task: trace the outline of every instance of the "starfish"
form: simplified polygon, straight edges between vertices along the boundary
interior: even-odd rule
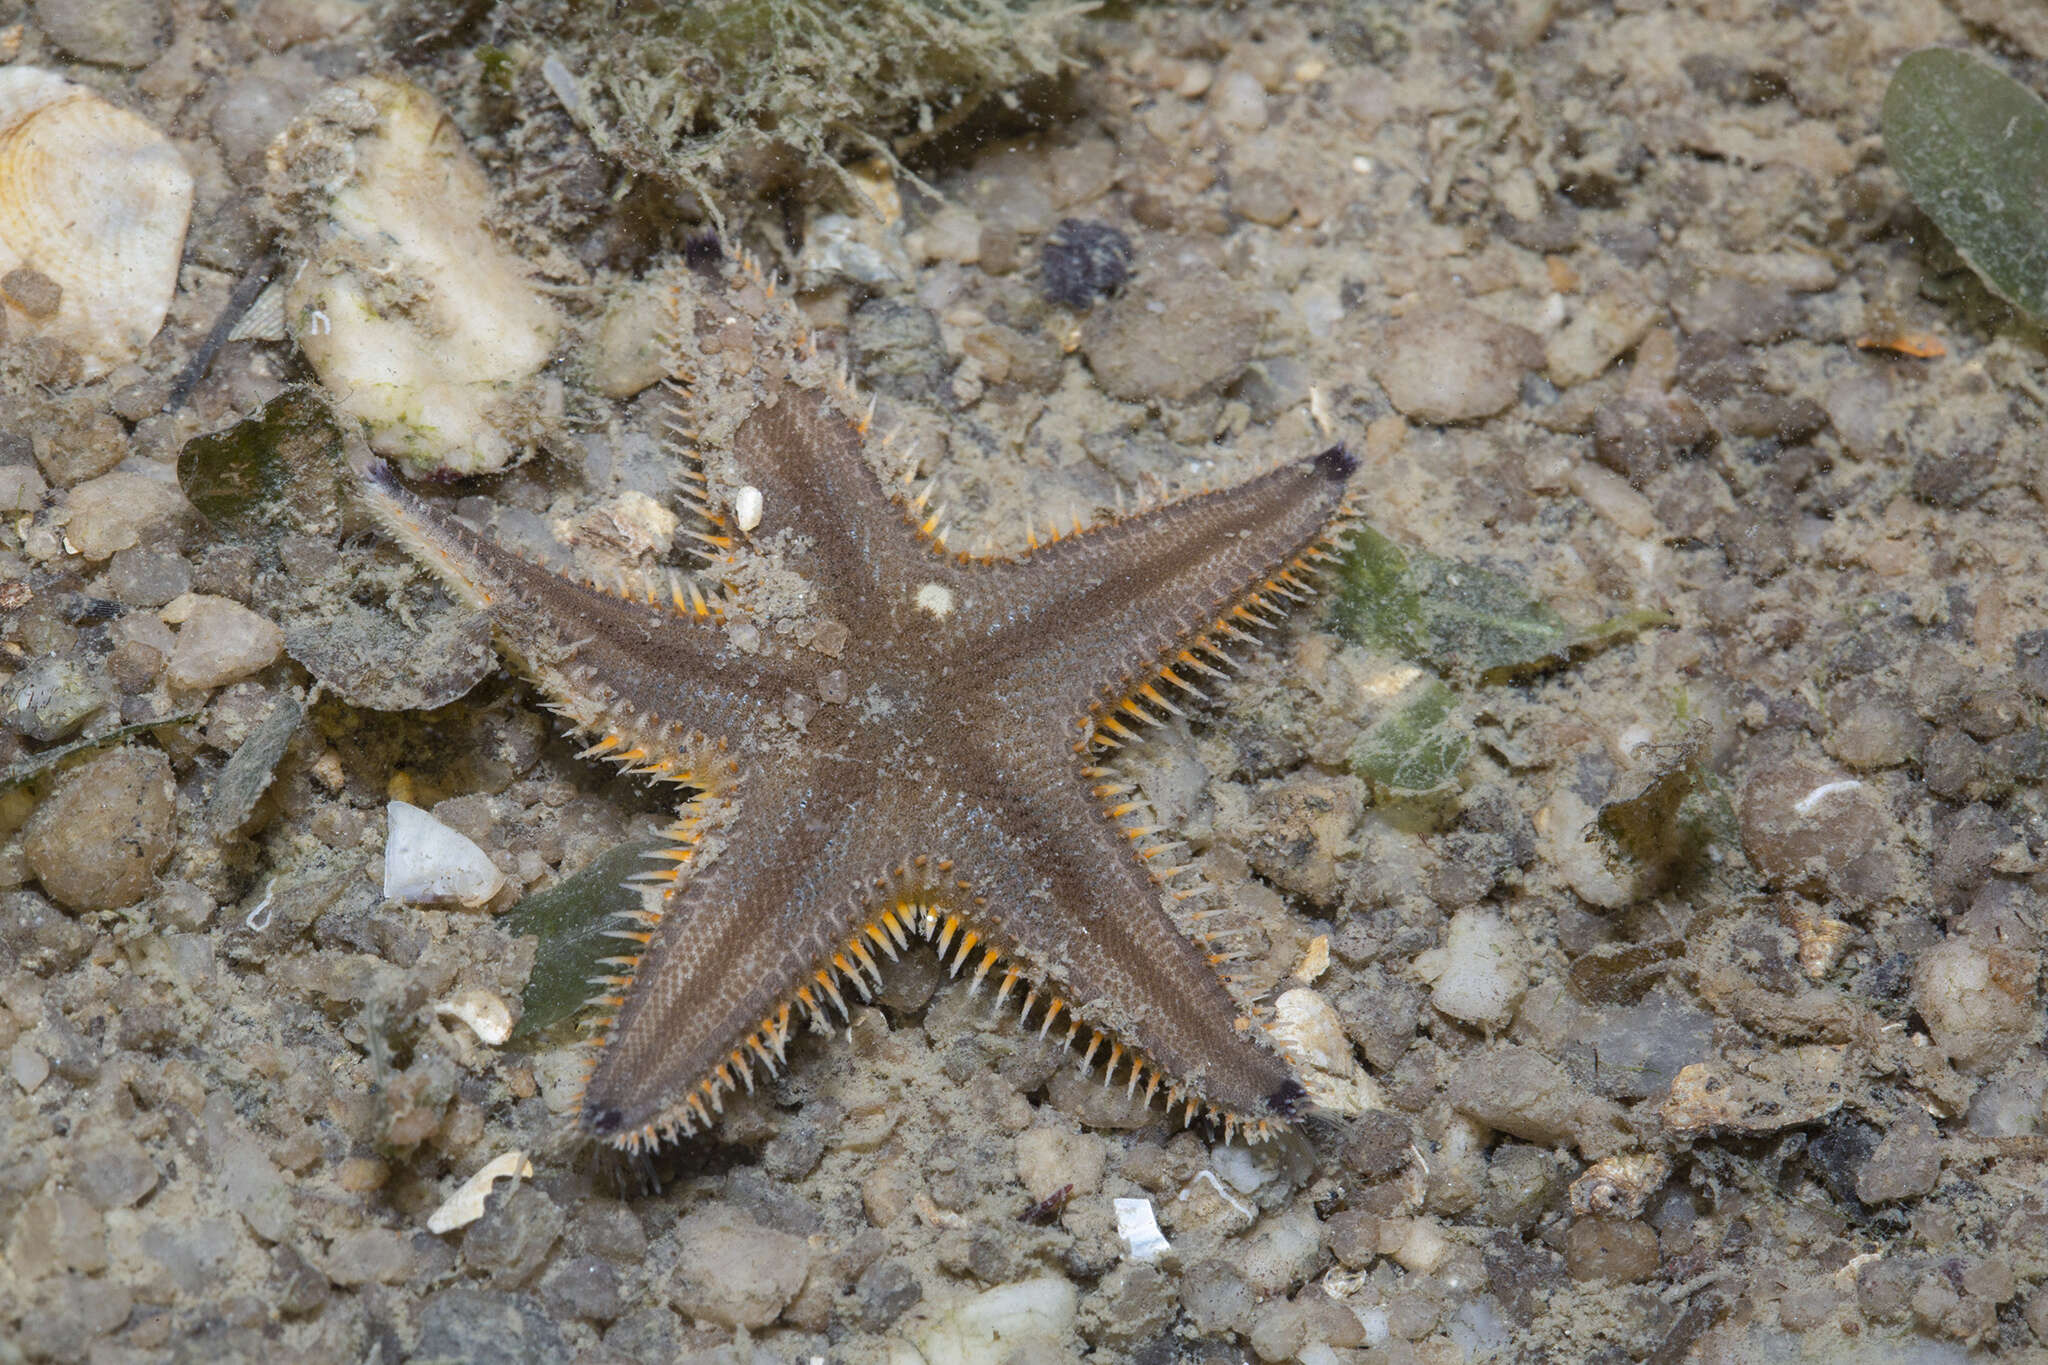
[[[1190,937],[1185,901],[1214,893],[1114,767],[1112,751],[1200,697],[1196,682],[1224,676],[1231,647],[1306,597],[1349,524],[1352,459],[1340,445],[1239,484],[1040,540],[1006,559],[949,550],[929,493],[893,489],[871,462],[870,416],[769,281],[749,264],[718,297],[699,301],[677,286],[670,360],[685,412],[710,414],[680,442],[702,571],[597,584],[567,579],[506,549],[403,486],[380,461],[359,466],[361,492],[389,534],[492,622],[498,638],[596,755],[692,790],[669,834],[660,908],[638,911],[612,931],[631,946],[599,981],[594,1055],[577,1113],[582,1134],[632,1153],[711,1128],[729,1092],[783,1066],[793,1025],[846,1014],[844,985],[865,996],[887,958],[925,937],[951,968],[1017,1005],[1042,1038],[1055,1029],[1134,1090],[1258,1140],[1287,1125],[1308,1101],[1258,1019],[1217,970],[1229,957]]]

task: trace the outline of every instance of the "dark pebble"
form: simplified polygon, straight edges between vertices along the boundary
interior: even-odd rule
[[[923,1297],[923,1288],[915,1273],[902,1261],[892,1259],[877,1262],[861,1275],[854,1290],[859,1302],[861,1324],[869,1331],[880,1332],[886,1330]]]
[[[486,1275],[495,1286],[512,1287],[526,1283],[539,1272],[567,1222],[560,1208],[548,1196],[532,1185],[522,1185],[500,1200],[494,1200],[484,1216],[466,1230],[461,1252],[466,1268]]]
[[[1079,311],[1091,307],[1097,300],[1117,293],[1129,278],[1133,253],[1130,241],[1122,231],[1105,223],[1069,218],[1059,222],[1040,249],[1039,292],[1049,301]]]
[[[849,330],[849,342],[856,368],[869,388],[889,397],[913,399],[933,397],[946,376],[946,357],[938,322],[930,311],[918,305],[890,299],[873,299],[855,312]]]
[[[472,1365],[566,1365],[573,1355],[541,1304],[530,1296],[498,1293],[456,1285],[431,1296],[418,1311],[419,1339],[412,1360],[460,1361]]]
[[[91,947],[93,934],[33,889],[0,893],[0,961],[41,976],[61,975],[77,964]]]
[[[1637,486],[1670,466],[1674,460],[1703,449],[1719,438],[1696,403],[1680,393],[1646,398],[1624,397],[1601,408],[1595,415],[1594,446],[1595,458]]]
[[[603,1323],[619,1317],[623,1307],[616,1270],[607,1262],[592,1256],[576,1256],[559,1260],[543,1275],[537,1291],[552,1315]]]

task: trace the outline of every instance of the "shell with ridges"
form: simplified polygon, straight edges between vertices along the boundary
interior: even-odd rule
[[[8,329],[13,336],[43,335],[77,351],[82,378],[93,378],[139,356],[163,324],[175,289],[193,200],[193,180],[174,144],[149,123],[50,71],[29,67],[0,67],[0,274],[25,266],[51,279],[62,291],[55,315],[38,320],[9,308]]]

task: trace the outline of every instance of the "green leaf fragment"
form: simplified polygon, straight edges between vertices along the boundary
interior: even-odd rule
[[[1352,769],[1389,794],[1399,797],[1419,796],[1441,791],[1456,781],[1471,753],[1472,739],[1469,726],[1459,710],[1454,692],[1440,680],[1431,678],[1411,688],[1392,711],[1370,727],[1353,748],[1349,759]]]
[[[2048,321],[2048,105],[2018,82],[1963,53],[1945,49],[1927,49],[1907,55],[1890,82],[1882,106],[1881,126],[1886,153],[1915,201],[1996,294],[2039,320]]]
[[[1665,613],[1640,608],[1587,628],[1574,625],[1512,578],[1466,563],[1418,551],[1405,551],[1370,527],[1359,529],[1339,568],[1341,585],[1331,612],[1338,632],[1372,648],[1428,663],[1454,675],[1478,677],[1523,672],[1563,658],[1574,647],[1600,644],[1673,619]]]
[[[591,993],[589,977],[610,972],[599,960],[624,954],[629,946],[605,933],[618,914],[640,908],[641,895],[637,887],[626,885],[628,878],[648,870],[647,855],[667,845],[656,839],[623,844],[599,856],[579,871],[544,890],[525,897],[501,921],[512,935],[532,934],[539,938],[534,967],[522,995],[522,1015],[513,1037],[533,1037],[577,1012]]]
[[[310,388],[296,387],[278,394],[257,414],[225,430],[192,439],[179,451],[178,478],[186,497],[220,535],[228,539],[263,542],[283,531],[312,533],[330,530],[339,524],[340,488],[346,466],[342,432],[324,401]]]

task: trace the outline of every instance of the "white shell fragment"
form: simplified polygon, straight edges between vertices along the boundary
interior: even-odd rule
[[[37,299],[10,298],[0,306],[12,337],[44,336],[77,352],[81,378],[92,379],[138,357],[163,325],[176,286],[193,199],[193,180],[174,144],[148,122],[51,72],[26,66],[0,68],[0,277],[26,267],[57,288],[54,311]]]
[[[515,1149],[502,1154],[480,1168],[428,1216],[426,1225],[429,1232],[439,1235],[464,1227],[478,1220],[483,1215],[487,1198],[497,1180],[507,1178],[524,1179],[533,1176],[533,1167],[523,1151]]]
[[[559,317],[523,263],[484,226],[491,204],[486,180],[439,103],[415,85],[378,77],[361,77],[321,96],[268,150],[273,187],[298,225],[297,244],[305,256],[290,280],[284,310],[294,336],[338,406],[366,423],[372,447],[421,473],[477,474],[505,467],[519,446],[540,433],[553,400],[539,376],[560,331]]]
[[[1320,992],[1305,986],[1284,991],[1275,1002],[1268,1031],[1297,1072],[1299,1078],[1317,1105],[1347,1116],[1387,1107],[1376,1083],[1361,1067],[1334,1007]]]
[[[1170,1244],[1159,1228],[1152,1200],[1143,1197],[1129,1198],[1120,1197],[1113,1200],[1118,1233],[1125,1246],[1128,1258],[1137,1262],[1152,1262],[1171,1249]]]
[[[504,886],[505,876],[474,842],[417,807],[402,801],[388,802],[383,891],[385,899],[414,904],[454,902],[471,908],[485,904]]]
[[[1670,1173],[1671,1165],[1667,1158],[1653,1153],[1637,1152],[1618,1154],[1596,1162],[1571,1184],[1569,1194],[1570,1206],[1575,1215],[1634,1220],[1641,1216],[1653,1195],[1661,1188]]]
[[[436,1014],[455,1018],[468,1025],[482,1042],[494,1047],[502,1045],[510,1036],[514,1022],[505,1000],[491,992],[478,988],[463,991],[446,1001],[437,1002],[434,1007]]]

